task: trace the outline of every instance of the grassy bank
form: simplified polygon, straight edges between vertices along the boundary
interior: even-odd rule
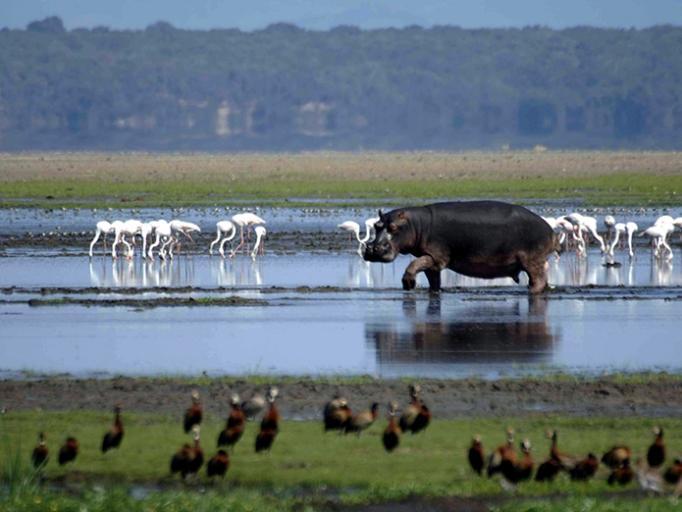
[[[0,155],[0,206],[73,207],[210,206],[239,204],[294,205],[313,200],[318,204],[396,203],[428,201],[438,198],[507,198],[522,202],[530,200],[572,200],[594,205],[676,205],[682,190],[682,155],[678,153],[634,152],[504,152],[494,153],[329,153],[238,155],[63,154],[59,153]]]
[[[547,458],[548,444],[543,432],[548,428],[559,429],[561,450],[574,454],[601,453],[616,443],[625,442],[642,456],[651,442],[651,421],[646,419],[585,419],[539,415],[531,417],[497,419],[435,420],[424,435],[403,436],[400,447],[392,454],[384,453],[379,437],[386,421],[382,419],[360,437],[322,433],[321,423],[285,421],[271,453],[256,455],[252,449],[257,427],[251,423],[232,456],[231,466],[225,481],[211,487],[217,491],[261,491],[264,497],[300,496],[333,497],[347,504],[401,499],[411,496],[487,496],[501,493],[499,482],[471,474],[464,455],[473,434],[480,433],[488,450],[502,443],[506,425],[514,425],[519,439],[527,436],[533,443],[536,461]],[[37,431],[47,432],[51,456],[44,473],[46,480],[67,485],[94,483],[113,485],[145,484],[176,491],[183,488],[168,472],[169,459],[188,437],[182,431],[180,417],[145,414],[124,414],[126,433],[121,449],[102,455],[98,445],[111,420],[110,414],[77,411],[69,413],[11,412],[0,417],[0,438],[3,452],[0,461],[0,473],[7,482],[15,458],[27,466]],[[594,481],[584,484],[571,483],[565,476],[550,485],[531,482],[520,486],[519,495],[531,497],[554,493],[588,496],[612,491],[605,482],[606,471],[602,470]],[[82,449],[75,463],[60,468],[56,462],[58,447],[69,434],[78,437]],[[209,417],[202,426],[202,443],[208,458],[215,452],[215,440],[224,422],[218,417]],[[659,420],[669,434],[667,441],[670,457],[682,451],[682,439],[674,435],[682,426],[681,419]],[[198,480],[187,485],[194,490],[208,483],[203,471]]]

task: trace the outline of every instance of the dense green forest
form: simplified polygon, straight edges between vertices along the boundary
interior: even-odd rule
[[[682,148],[682,27],[662,26],[640,30],[622,30],[581,27],[559,30],[544,28],[467,30],[455,27],[366,30],[345,26],[326,31],[310,31],[280,23],[252,33],[233,29],[202,31],[179,30],[162,21],[138,31],[116,31],[103,27],[65,31],[59,17],[31,23],[26,30],[0,30],[0,149],[292,150],[325,148],[348,149],[444,149],[548,146],[552,148]]]

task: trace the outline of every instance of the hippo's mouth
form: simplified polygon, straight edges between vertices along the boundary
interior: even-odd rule
[[[363,255],[363,260],[371,262],[379,262],[386,263],[394,261],[399,253],[391,246],[387,247],[389,248],[383,247],[378,250],[374,244],[369,244],[371,245],[366,246]]]

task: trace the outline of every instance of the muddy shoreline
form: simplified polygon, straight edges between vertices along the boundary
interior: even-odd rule
[[[682,417],[682,380],[673,376],[629,379],[610,376],[592,379],[506,379],[490,381],[475,379],[436,379],[420,380],[424,397],[436,418],[447,419],[478,417],[506,417],[551,414],[585,417],[593,416],[632,417]],[[186,407],[191,391],[198,388],[208,415],[222,417],[229,408],[230,395],[235,392],[246,398],[255,393],[262,393],[268,388],[263,378],[251,381],[247,378],[224,378],[191,380],[182,378],[140,378],[124,377],[101,379],[83,379],[55,376],[30,379],[0,381],[0,407],[12,411],[41,409],[47,411],[85,410],[108,411],[112,403],[121,402],[128,411],[147,413],[174,414]],[[279,387],[281,398],[278,403],[285,419],[318,420],[324,403],[337,392],[347,397],[351,403],[363,406],[375,400],[383,405],[391,400],[406,401],[408,380],[402,379],[366,379],[339,381],[289,377],[281,378],[273,376],[270,383]]]

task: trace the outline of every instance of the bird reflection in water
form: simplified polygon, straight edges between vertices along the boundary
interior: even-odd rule
[[[89,266],[90,284],[96,287],[156,287],[189,286],[194,285],[195,275],[194,263],[192,259],[157,261],[130,260],[120,259],[112,261],[106,258],[95,261],[90,261]]]
[[[440,364],[473,364],[543,363],[551,360],[558,335],[552,332],[546,317],[547,300],[541,297],[517,298],[499,301],[492,300],[454,311],[451,317],[441,311],[441,298],[430,297],[423,314],[423,301],[418,301],[414,295],[406,295],[403,301],[403,310],[408,323],[379,323],[366,325],[366,340],[376,353],[377,365],[384,368],[401,365],[424,365],[418,372],[429,373],[429,367],[435,367]],[[435,372],[450,371],[441,369]]]
[[[218,286],[224,287],[243,286],[261,286],[263,283],[262,270],[262,264],[260,260],[252,261],[254,260],[242,258],[238,259],[217,260],[212,263]]]

